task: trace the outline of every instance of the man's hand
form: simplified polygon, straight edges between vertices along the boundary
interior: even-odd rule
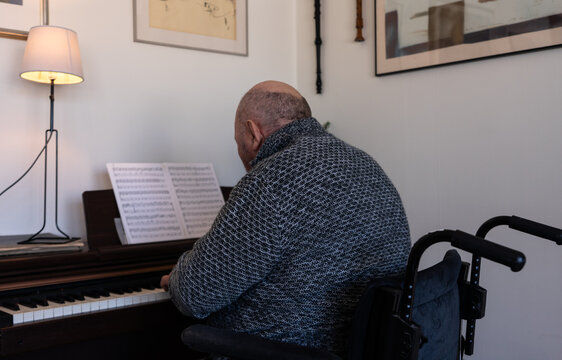
[[[168,291],[169,285],[169,279],[170,275],[163,275],[160,282],[160,286],[166,291]]]

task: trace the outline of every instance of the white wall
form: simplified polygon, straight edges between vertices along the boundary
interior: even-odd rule
[[[323,0],[322,5],[322,60],[324,91],[322,95],[315,94],[314,8],[312,2],[297,1],[297,85],[308,99],[315,115],[321,122],[330,121],[333,134],[365,150],[377,159],[397,186],[405,205],[414,241],[425,233],[442,228],[458,229],[473,233],[488,218],[499,215],[517,215],[562,228],[562,140],[562,110],[562,52],[561,48],[380,77],[374,77],[374,1],[363,1],[365,43],[355,43],[355,1]],[[528,258],[525,268],[518,273],[484,260],[482,285],[488,289],[487,316],[478,322],[475,359],[559,359],[562,351],[562,316],[559,303],[562,296],[562,248],[547,241],[518,233],[508,229],[496,229],[489,234],[489,238],[524,252]],[[433,259],[442,255],[433,250],[424,260]]]
[[[78,85],[55,87],[55,126],[60,132],[60,165],[59,226],[74,236],[85,236],[81,193],[86,190],[111,188],[105,167],[106,162],[213,162],[220,185],[234,185],[244,173],[233,138],[233,121],[237,103],[245,91],[255,83],[265,79],[274,78],[294,84],[296,80],[296,34],[294,1],[278,0],[250,0],[248,13],[249,43],[249,56],[245,57],[137,43],[133,42],[132,0],[111,1],[50,0],[50,24],[67,27],[76,31],[78,35],[86,81]],[[49,87],[19,79],[19,68],[26,42],[0,38],[0,118],[3,136],[0,146],[0,191],[20,176],[41,149],[49,120]],[[0,198],[0,235],[30,233],[40,229],[42,218],[42,161],[26,178]]]

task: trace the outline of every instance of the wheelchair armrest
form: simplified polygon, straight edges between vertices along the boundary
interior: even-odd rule
[[[341,358],[324,350],[306,347],[267,339],[244,333],[235,332],[231,330],[213,327],[200,324],[196,324],[184,329],[181,336],[183,343],[196,351],[229,357],[242,360],[261,360],[265,359],[278,360],[341,360]]]

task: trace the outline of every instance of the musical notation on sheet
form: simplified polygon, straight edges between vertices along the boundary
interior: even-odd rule
[[[188,237],[199,237],[202,232],[205,233],[211,226],[218,212],[224,203],[224,201],[213,170],[212,164],[170,164],[168,168],[173,186],[185,224]]]
[[[115,194],[127,243],[141,243],[201,237],[208,231],[224,202],[212,164],[202,163],[165,163],[161,164],[147,163],[108,163],[107,167]]]

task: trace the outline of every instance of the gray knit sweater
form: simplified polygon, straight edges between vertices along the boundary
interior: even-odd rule
[[[327,349],[342,354],[346,348],[348,330],[356,303],[369,279],[404,271],[410,247],[409,229],[399,195],[381,168],[370,156],[327,133],[314,118],[292,122],[267,138],[252,164],[252,168],[236,185],[209,232],[197,241],[192,250],[183,254],[171,274],[169,290],[174,303],[184,314],[206,319],[211,325],[259,335],[267,338]]]

